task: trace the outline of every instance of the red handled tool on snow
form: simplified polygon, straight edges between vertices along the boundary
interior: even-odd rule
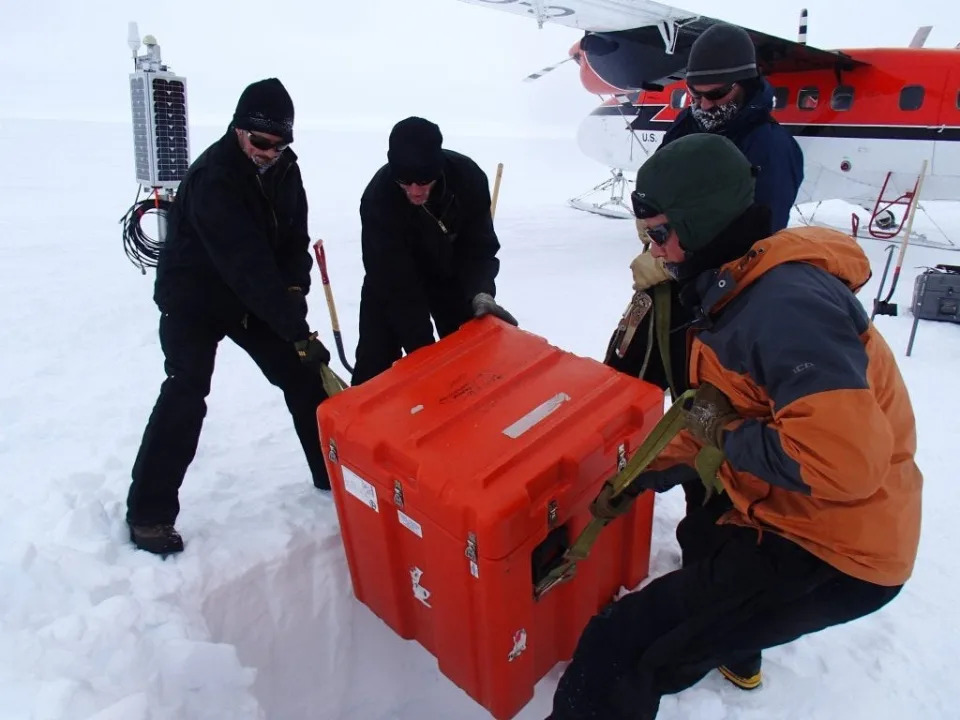
[[[324,249],[322,239],[318,239],[314,245],[314,249],[320,271],[323,286],[331,319],[331,325],[339,357],[343,365],[349,372],[353,373],[353,368],[347,361],[344,349],[343,342],[331,287],[328,274]]]

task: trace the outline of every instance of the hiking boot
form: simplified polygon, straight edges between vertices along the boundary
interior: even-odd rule
[[[138,548],[154,554],[163,555],[178,553],[184,551],[184,544],[182,538],[176,530],[173,524],[157,524],[153,525],[129,525],[131,542]]]
[[[762,684],[762,673],[761,668],[762,656],[758,653],[756,656],[732,663],[721,665],[718,669],[725,678],[736,686],[744,690],[754,690]]]

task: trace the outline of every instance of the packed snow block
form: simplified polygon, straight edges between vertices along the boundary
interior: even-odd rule
[[[470,321],[453,334],[398,361],[391,369],[320,404],[318,421],[355,595],[403,638],[415,639],[437,658],[440,671],[500,720],[512,719],[532,697],[535,683],[559,662],[570,658],[586,622],[624,587],[635,588],[648,573],[653,507],[652,493],[643,493],[630,512],[607,527],[571,580],[535,600],[534,585],[590,520],[589,505],[604,483],[630,457],[663,414],[663,393],[659,388],[553,346],[544,339],[490,317]]]

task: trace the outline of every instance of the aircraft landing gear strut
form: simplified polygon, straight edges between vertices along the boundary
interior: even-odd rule
[[[624,198],[628,191],[630,181],[625,178],[621,169],[617,168],[610,168],[611,177],[588,191],[570,200],[569,204],[574,208],[613,218],[625,219],[633,217],[632,207],[625,202]],[[588,197],[598,193],[604,193],[609,190],[609,198],[601,202],[591,202]]]

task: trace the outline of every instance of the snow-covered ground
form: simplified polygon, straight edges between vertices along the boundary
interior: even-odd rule
[[[401,640],[353,597],[332,500],[314,490],[281,396],[262,379],[252,362],[227,341],[221,347],[200,448],[183,487],[179,526],[187,551],[166,561],[131,548],[123,520],[130,467],[163,374],[150,272],[144,277],[125,259],[118,222],[135,195],[129,124],[13,120],[0,122],[0,338],[0,509],[0,717],[4,720],[158,720],[162,719],[401,720],[488,718],[487,713],[437,671],[435,660],[417,644]],[[938,262],[960,263],[960,254],[911,246],[896,294],[901,316],[878,318],[876,323],[896,352],[918,415],[920,466],[925,475],[922,541],[915,573],[898,599],[874,616],[766,652],[764,687],[748,695],[714,675],[661,705],[663,720],[958,718],[955,665],[960,633],[956,552],[960,544],[960,487],[955,476],[956,406],[960,391],[960,325],[922,322],[912,357],[904,356],[912,318],[907,311],[915,275]],[[628,263],[638,249],[632,222],[595,217],[566,207],[565,201],[603,179],[605,171],[579,155],[572,138],[471,137],[449,132],[445,145],[472,155],[492,176],[498,161],[505,164],[496,224],[503,248],[498,298],[525,328],[572,352],[598,359],[631,291]],[[357,204],[365,182],[384,159],[389,120],[378,133],[298,129],[297,143],[311,204],[310,232],[324,239],[348,354],[352,359],[361,276]],[[679,565],[673,530],[683,507],[677,490],[657,498],[652,572],[659,575]],[[561,667],[543,679],[518,720],[545,718]],[[329,320],[316,273],[309,319],[332,348]],[[876,274],[860,297],[869,308],[881,274],[885,244],[864,240]],[[960,207],[933,207],[936,222],[960,236]],[[219,135],[220,127],[192,127],[194,155]],[[821,208],[820,217],[848,223],[849,208]]]

